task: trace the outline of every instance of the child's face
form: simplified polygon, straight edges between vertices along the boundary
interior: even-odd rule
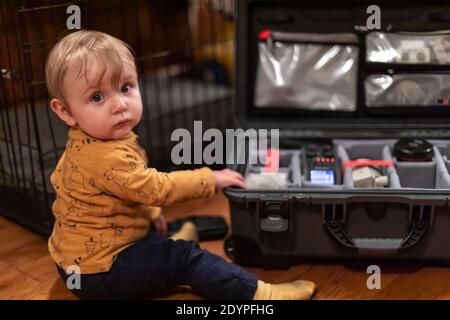
[[[83,131],[92,137],[105,140],[110,139],[119,139],[125,136],[137,125],[141,118],[142,112],[142,104],[134,62],[128,61],[124,61],[124,66],[121,73],[119,82],[117,87],[114,87],[111,80],[112,72],[108,67],[100,81],[99,76],[104,69],[104,65],[102,61],[95,61],[87,66],[86,75],[80,73],[79,65],[74,64],[68,68],[64,81],[64,86],[65,100],[69,108],[74,121]]]

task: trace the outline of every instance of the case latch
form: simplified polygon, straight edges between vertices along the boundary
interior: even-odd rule
[[[270,232],[283,232],[288,231],[289,227],[289,217],[290,207],[288,199],[280,198],[269,198],[261,197],[260,204],[260,210],[259,214],[260,218],[260,227],[261,231]]]

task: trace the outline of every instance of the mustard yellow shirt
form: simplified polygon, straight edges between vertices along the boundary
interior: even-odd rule
[[[151,219],[159,214],[161,206],[196,198],[213,196],[215,189],[215,179],[210,168],[205,168],[164,173],[147,167],[147,157],[145,152],[138,144],[138,136],[133,132],[119,140],[100,140],[90,137],[76,126],[70,129],[65,151],[59,160],[55,170],[51,176],[51,183],[56,192],[56,198],[51,208],[56,220],[48,245],[50,254],[56,263],[65,270],[71,265],[77,265],[83,275],[108,271],[119,253],[146,235],[149,229]]]

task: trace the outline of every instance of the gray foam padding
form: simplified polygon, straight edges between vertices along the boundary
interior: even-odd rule
[[[449,189],[450,187],[450,142],[447,140],[430,140],[431,144],[432,142],[435,147],[436,161],[437,166],[436,175],[436,189]]]
[[[446,155],[445,158],[444,158],[448,173],[449,171],[450,173],[450,161]]]
[[[443,160],[443,162],[447,170],[447,172],[450,172],[450,142],[446,141],[438,141],[438,143],[434,144],[438,147]]]
[[[436,171],[435,188],[438,189],[446,189],[450,188],[450,176],[449,172],[448,167],[445,162],[445,160],[441,153],[439,148],[435,146],[434,148],[436,165]]]
[[[399,161],[394,157],[394,164],[400,179],[401,187],[404,188],[412,188],[431,189],[435,189],[436,175],[436,161],[434,157],[432,161],[422,162],[415,162]]]

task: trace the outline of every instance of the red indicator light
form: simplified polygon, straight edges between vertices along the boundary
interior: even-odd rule
[[[258,37],[259,40],[267,40],[271,35],[270,30],[266,29],[259,32]]]

